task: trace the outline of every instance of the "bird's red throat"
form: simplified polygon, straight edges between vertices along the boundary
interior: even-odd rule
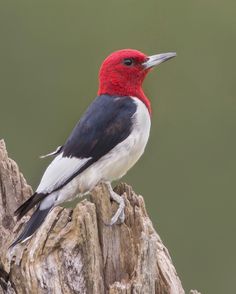
[[[128,96],[132,97],[136,97],[142,101],[146,106],[150,114],[151,114],[151,105],[150,101],[145,94],[142,88],[142,82],[146,74],[142,77],[139,79],[136,78],[135,80],[130,77],[124,76],[124,78],[120,79],[116,79],[116,74],[112,75],[111,71],[108,77],[104,76],[100,77],[100,82],[99,86],[98,95],[106,94],[111,95]]]

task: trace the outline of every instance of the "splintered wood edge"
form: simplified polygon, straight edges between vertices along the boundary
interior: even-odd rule
[[[2,255],[0,259],[2,267],[2,272],[0,269],[0,284],[3,288],[7,287],[9,293],[25,293],[20,290],[16,292],[10,285],[21,271],[25,272],[21,267],[35,262],[42,259],[46,253],[49,257],[53,250],[57,250],[61,241],[66,246],[71,246],[69,240],[63,240],[63,236],[70,232],[71,228],[77,220],[75,219],[71,222],[70,217],[80,218],[80,222],[86,224],[92,235],[84,236],[88,239],[98,235],[97,246],[99,247],[96,252],[98,265],[101,262],[102,254],[101,250],[103,250],[101,240],[108,237],[107,232],[109,231],[104,225],[104,218],[108,218],[113,213],[115,205],[110,203],[108,192],[103,185],[98,185],[91,193],[92,203],[85,200],[78,204],[73,210],[59,207],[55,208],[48,216],[43,225],[28,243],[28,246],[20,245],[16,248],[15,253],[10,254],[8,250],[9,240],[12,240],[18,233],[20,227],[28,217],[22,219],[20,223],[16,224],[14,219],[15,226],[13,230],[11,222],[7,228],[7,221],[0,229],[0,237],[7,239],[1,241],[2,245]],[[184,293],[181,283],[178,277],[167,249],[162,242],[160,237],[154,229],[145,209],[145,204],[143,198],[135,194],[131,187],[125,184],[120,184],[116,189],[117,192],[124,192],[126,196],[127,212],[127,222],[134,228],[131,224],[135,221],[139,221],[139,227],[142,231],[142,239],[139,250],[144,250],[142,254],[142,258],[148,258],[144,256],[150,248],[145,248],[145,238],[152,238],[151,243],[156,254],[155,258],[158,266],[158,271],[164,282],[163,289],[160,289],[160,293],[180,294]],[[31,187],[27,184],[16,163],[11,159],[8,156],[4,140],[0,140],[0,206],[4,205],[4,210],[0,207],[2,214],[0,217],[0,225],[2,225],[5,217],[10,217],[12,220],[12,213],[22,201],[28,197],[32,191]],[[116,294],[131,293],[133,285],[134,277],[129,282],[117,281],[110,285],[108,294]],[[96,275],[97,269],[90,267],[90,273],[95,279],[99,280],[99,270]],[[102,282],[105,286],[105,282],[97,281],[96,290],[102,293]],[[144,275],[137,266],[136,271],[136,275]],[[195,290],[191,290],[189,294],[201,294]],[[37,279],[35,276],[34,281],[34,287],[37,287]],[[137,219],[128,219],[136,215]],[[11,277],[7,276],[11,269]],[[31,285],[32,280],[25,284]],[[69,293],[64,286],[65,293]],[[155,272],[153,278],[159,273]],[[9,191],[3,188],[9,187]],[[143,278],[140,276],[140,283]],[[144,264],[148,264],[144,259]],[[32,279],[31,275],[27,278]]]

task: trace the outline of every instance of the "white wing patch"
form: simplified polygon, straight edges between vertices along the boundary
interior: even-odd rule
[[[36,191],[38,193],[50,193],[55,189],[61,185],[83,166],[87,161],[91,159],[91,157],[89,158],[81,158],[81,159],[73,157],[62,157],[63,154],[59,154],[51,163],[46,170]]]

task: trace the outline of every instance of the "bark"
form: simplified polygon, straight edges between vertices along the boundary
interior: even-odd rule
[[[125,209],[126,219],[124,224],[110,227],[104,224],[110,220],[112,215],[117,208],[116,204],[111,202],[107,189],[104,185],[98,185],[91,193],[90,201],[83,200],[72,209],[57,207],[52,210],[41,227],[33,237],[25,243],[16,246],[13,250],[8,250],[9,245],[19,232],[28,217],[24,217],[20,222],[16,223],[12,212],[33,192],[27,184],[16,163],[8,157],[4,142],[0,140],[0,244],[1,248],[0,259],[0,293],[48,293],[76,293],[87,294],[99,293],[120,294],[137,293],[180,294],[185,293],[183,289],[167,249],[154,229],[151,221],[147,214],[143,198],[135,194],[131,187],[125,184],[120,184],[115,191],[125,195],[126,208]]]

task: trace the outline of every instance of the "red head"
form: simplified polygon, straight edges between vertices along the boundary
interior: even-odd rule
[[[116,51],[109,55],[104,61],[100,69],[99,78],[99,86],[98,95],[104,94],[126,96],[134,96],[142,100],[146,105],[150,112],[150,103],[148,99],[145,95],[142,89],[142,84],[145,77],[152,67],[175,56],[175,53],[170,53],[160,54],[152,56],[148,56],[141,52],[136,50],[130,49],[125,49]]]

